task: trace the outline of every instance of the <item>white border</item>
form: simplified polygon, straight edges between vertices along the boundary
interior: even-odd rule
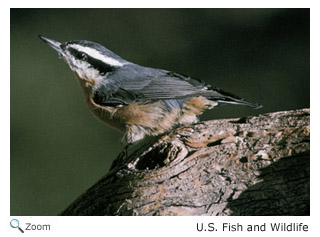
[[[270,234],[278,236],[319,236],[320,228],[318,223],[319,217],[319,196],[318,192],[319,186],[319,157],[317,150],[320,118],[319,113],[319,84],[320,79],[319,70],[319,47],[320,41],[319,32],[320,12],[315,1],[282,1],[278,0],[260,1],[249,1],[245,0],[239,1],[193,1],[189,2],[168,1],[152,1],[157,3],[142,1],[108,1],[65,1],[57,0],[50,2],[46,1],[45,5],[41,2],[33,1],[10,1],[8,7],[1,6],[1,27],[2,35],[1,39],[2,51],[1,57],[3,74],[1,78],[2,82],[1,105],[1,172],[1,202],[0,236],[19,236],[19,231],[9,226],[10,216],[10,187],[9,183],[10,177],[10,145],[9,141],[10,133],[10,105],[9,101],[10,95],[10,67],[9,63],[10,51],[10,38],[9,7],[15,8],[20,7],[123,7],[185,7],[196,8],[203,7],[226,8],[230,7],[239,8],[253,7],[294,8],[311,8],[311,109],[312,113],[311,124],[311,204],[311,217],[17,217],[21,223],[29,222],[43,224],[51,224],[52,230],[47,232],[39,231],[33,231],[32,236],[44,236],[48,235],[55,236],[79,235],[101,236],[105,234],[138,236],[164,235],[195,236],[199,235],[214,236],[233,236],[262,235],[269,236]],[[257,223],[284,222],[302,222],[309,225],[308,233],[300,232],[255,232],[251,233],[245,232],[204,232],[198,233],[195,226],[197,222],[211,223],[234,222],[238,222],[244,225]]]

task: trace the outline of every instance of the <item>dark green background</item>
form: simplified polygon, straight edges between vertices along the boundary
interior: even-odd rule
[[[58,59],[57,54],[36,36],[40,34],[59,41],[85,39],[101,43],[127,60],[143,65],[171,70],[196,77],[216,86],[250,100],[263,104],[264,108],[257,110],[239,106],[222,106],[206,113],[201,118],[205,120],[224,117],[236,117],[268,112],[309,107],[310,87],[309,72],[309,9],[89,9],[11,9],[11,95],[11,168],[11,215],[56,215],[107,172],[112,161],[122,149],[121,134],[105,126],[94,118],[87,109],[73,74],[65,63]]]

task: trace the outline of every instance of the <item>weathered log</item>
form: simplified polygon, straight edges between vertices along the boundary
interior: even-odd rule
[[[155,141],[147,143],[128,156],[123,153],[115,160],[110,171],[99,181],[76,200],[64,211],[61,215],[310,215],[310,188],[309,184],[310,156],[310,131],[309,127],[310,113],[309,108],[300,110],[278,112],[243,118],[213,120],[178,128],[159,137]]]

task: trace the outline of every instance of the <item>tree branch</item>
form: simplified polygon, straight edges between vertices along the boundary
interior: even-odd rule
[[[127,158],[122,154],[115,160],[109,173],[76,200],[64,211],[61,215],[310,215],[309,158],[310,143],[309,134],[309,108],[301,110],[278,112],[243,118],[213,120],[179,128],[160,137],[155,141],[147,143]]]

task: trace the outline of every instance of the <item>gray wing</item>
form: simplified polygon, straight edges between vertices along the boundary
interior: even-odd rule
[[[123,89],[135,92],[141,93],[145,98],[153,100],[162,99],[173,99],[191,97],[201,95],[205,96],[208,95],[212,95],[214,91],[210,90],[211,86],[202,81],[176,73],[167,71],[162,71],[162,73],[157,73],[154,75],[148,75],[142,78],[138,77],[133,80],[129,80],[122,83],[121,86]]]
[[[115,74],[108,77],[108,87],[104,86],[97,91],[95,97],[96,103],[114,106],[121,105],[126,105],[141,100],[177,100],[199,96],[203,96],[220,103],[226,103],[241,104],[256,107],[256,103],[247,102],[236,96],[216,88],[212,88],[212,86],[198,79],[193,78],[181,74],[163,70],[130,65],[122,68]],[[109,83],[113,83],[112,87]],[[111,91],[110,88],[114,88]]]

